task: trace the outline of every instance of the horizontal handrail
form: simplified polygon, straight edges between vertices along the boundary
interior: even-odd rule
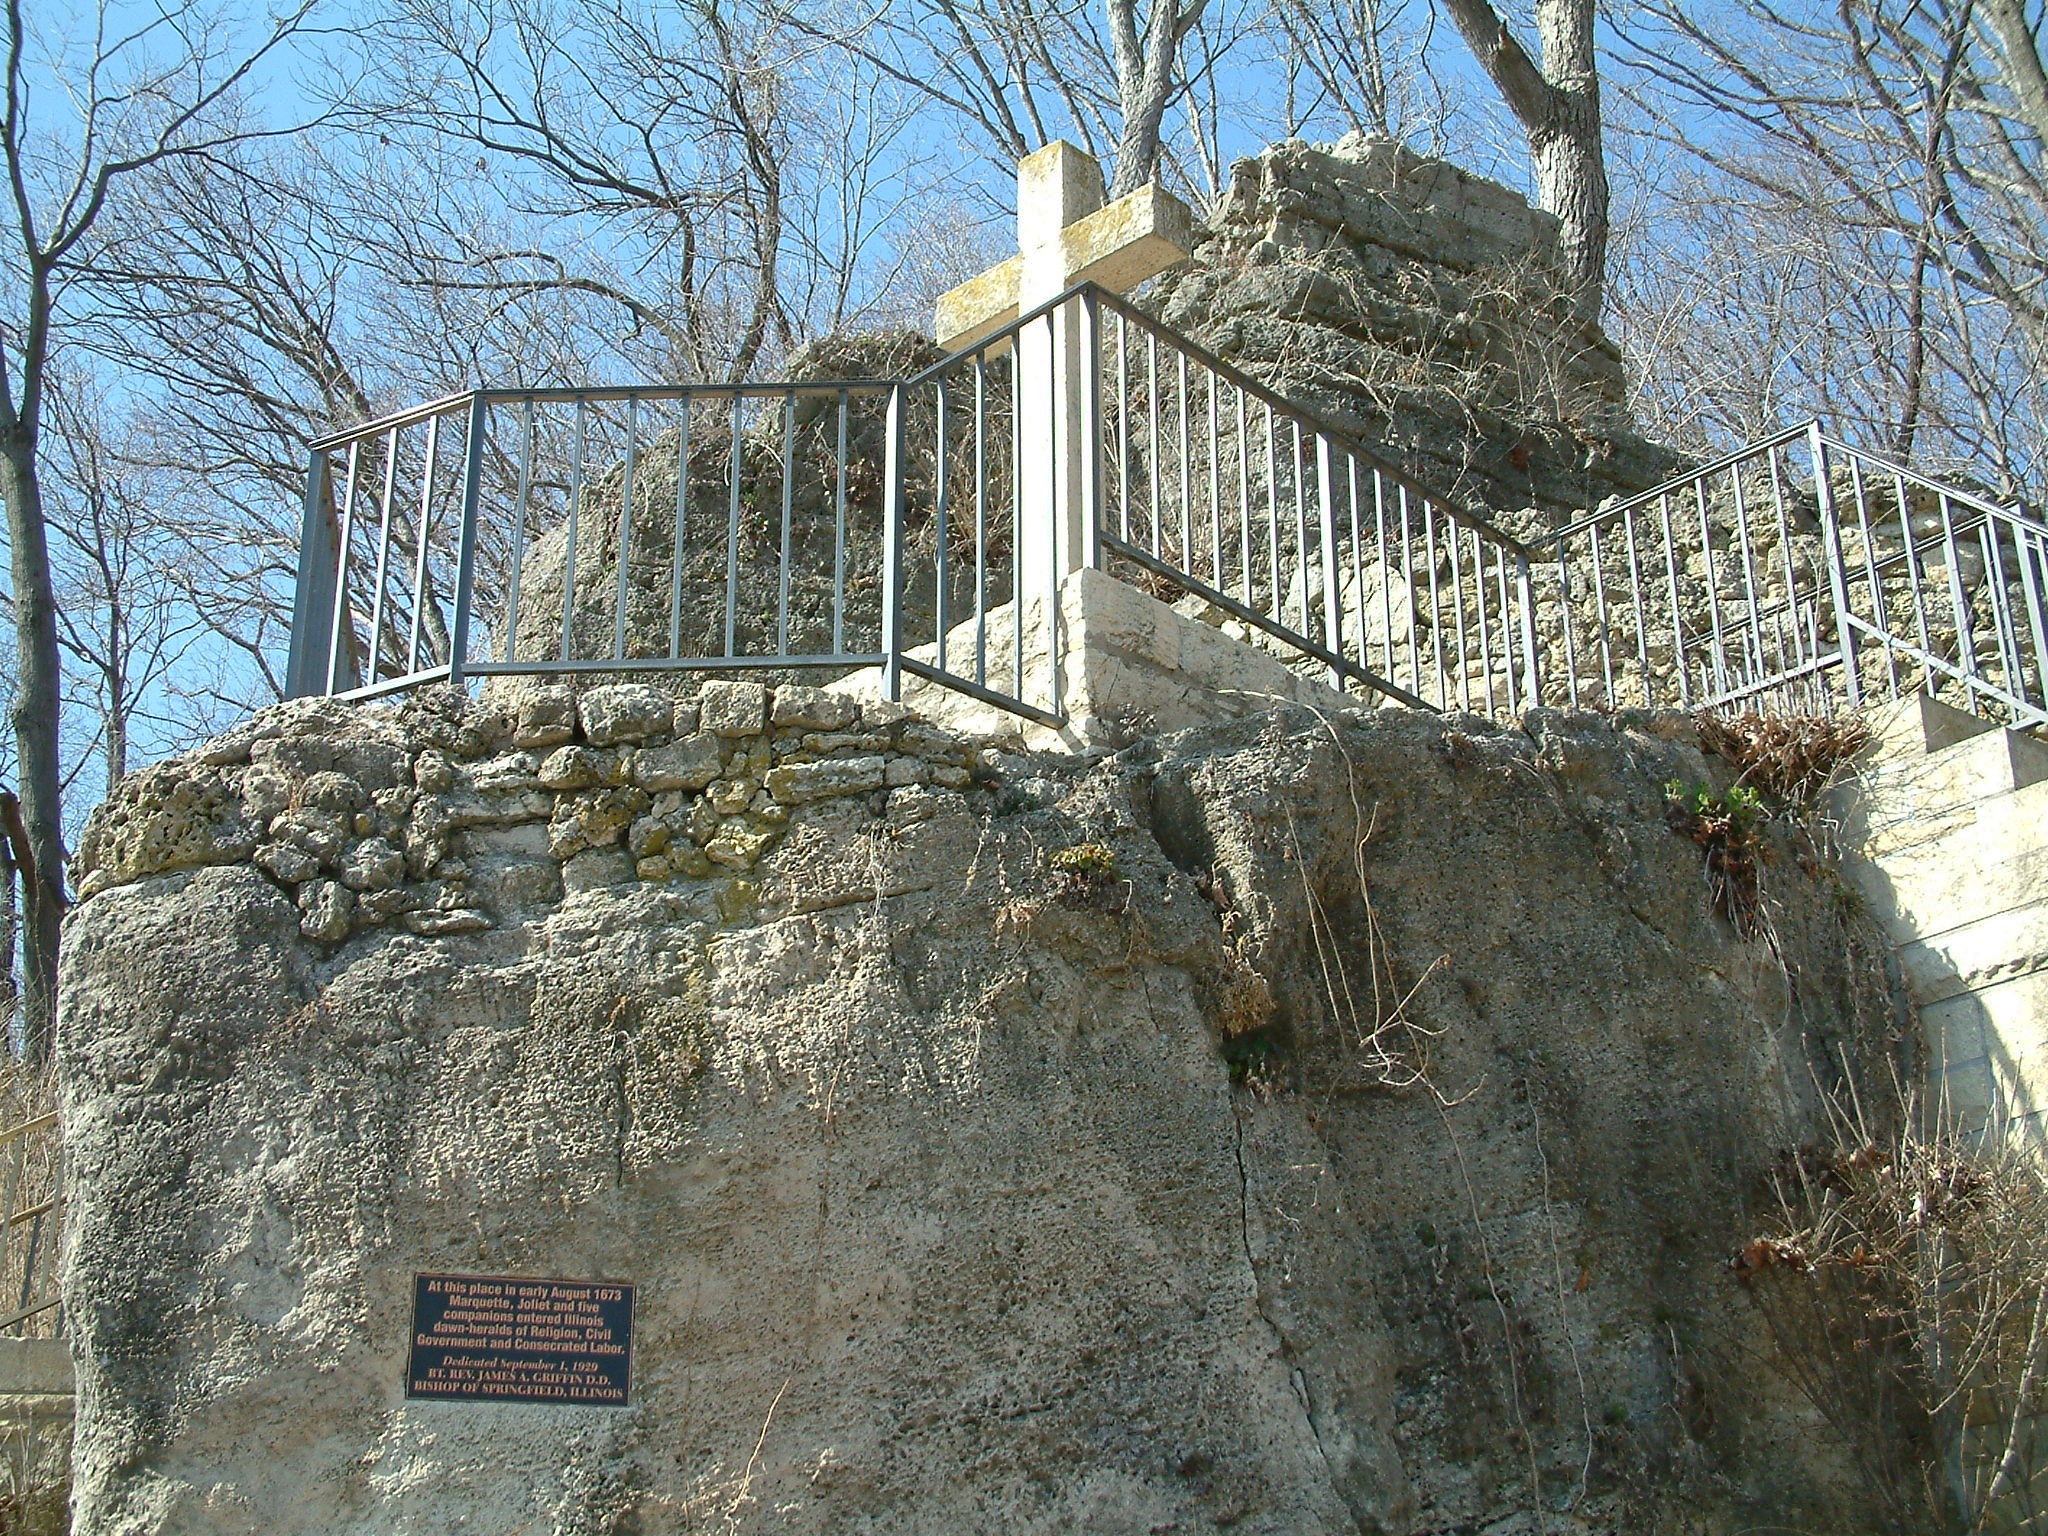
[[[0,1131],[0,1145],[4,1145],[23,1136],[56,1124],[60,1118],[60,1113],[53,1110]]]
[[[310,451],[331,450],[407,427],[480,401],[488,404],[661,402],[708,397],[719,399],[776,399],[791,396],[836,395],[840,392],[879,395],[894,387],[894,381],[882,379],[772,380],[743,383],[692,383],[664,385],[578,386],[494,386],[465,390],[314,438],[307,445]]]
[[[1945,498],[1971,507],[1983,514],[2008,520],[2048,535],[2048,522],[2016,503],[2000,504],[1981,497],[1963,488],[1936,480],[1923,473],[1880,454],[1849,444],[1820,429],[1821,440],[1828,449],[1852,455],[1879,466],[1886,472]]]
[[[1572,537],[1592,527],[1657,502],[1662,498],[1729,469],[1749,458],[1777,449],[1807,436],[1813,423],[1802,423],[1749,443],[1665,481],[1632,497],[1592,511],[1544,536],[1546,542]]]

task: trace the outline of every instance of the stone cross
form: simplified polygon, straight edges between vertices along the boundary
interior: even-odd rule
[[[1055,141],[1021,160],[1018,169],[1018,254],[939,297],[936,308],[935,339],[948,352],[970,347],[1084,279],[1123,292],[1187,258],[1192,219],[1186,204],[1152,183],[1105,206],[1103,175],[1096,160],[1065,141]],[[1052,594],[1062,577],[1087,563],[1082,487],[1089,460],[1081,445],[1087,429],[1084,394],[1091,360],[1085,356],[1083,315],[1077,302],[1054,314],[1051,326],[1031,324],[1018,340],[1017,383],[1021,517],[1016,542],[1020,591],[1032,600]]]

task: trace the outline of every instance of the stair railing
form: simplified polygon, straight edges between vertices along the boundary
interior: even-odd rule
[[[1228,628],[1367,698],[1512,716],[1537,703],[1584,708],[1830,707],[1923,689],[2013,724],[2048,722],[2048,528],[2038,518],[1851,447],[1810,424],[1781,432],[1531,541],[1517,539],[1110,292],[1084,283],[909,378],[658,387],[471,390],[329,436],[311,445],[288,691],[360,697],[474,675],[761,669],[827,674],[878,667],[889,698],[912,675],[1048,723],[1064,720],[1058,587],[1025,591],[1018,530],[1078,511],[1086,562]],[[1079,411],[1019,412],[1022,340],[1084,336]],[[1080,453],[1078,489],[1045,472]],[[1056,441],[1027,441],[1026,419],[1055,423]]]

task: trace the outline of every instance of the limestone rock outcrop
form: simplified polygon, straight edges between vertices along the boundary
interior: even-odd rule
[[[1620,353],[1599,328],[1576,321],[1561,296],[1556,220],[1508,189],[1384,138],[1353,134],[1326,146],[1288,139],[1236,164],[1219,204],[1199,228],[1192,261],[1163,279],[1148,304],[1168,323],[1432,485],[1500,514],[1531,508],[1552,519],[1588,511],[1611,495],[1637,493],[1682,470],[1684,459],[1644,438],[1628,413]]]
[[[1767,1524],[1848,1530],[1843,1463],[1783,1378],[1759,1367],[1759,1323],[1725,1270],[1772,1152],[1811,1134],[1816,1073],[1886,1043],[1852,975],[1861,921],[1790,853],[1771,866],[1772,944],[1741,937],[1714,911],[1695,846],[1663,825],[1665,781],[1715,781],[1683,721],[1534,714],[1518,729],[1392,710],[1328,718],[1301,709],[1142,741],[1114,755],[1036,757],[805,689],[722,690],[655,712],[647,698],[424,699],[402,710],[291,705],[164,771],[195,831],[124,791],[85,854],[95,889],[68,920],[60,1052],[71,1198],[65,1290],[78,1367],[77,1522],[96,1536],[183,1532],[1159,1531],[1436,1532],[1512,1529],[1731,1532]],[[444,1271],[632,1280],[639,1287],[630,1408],[413,1402],[403,1392],[413,1276]]]

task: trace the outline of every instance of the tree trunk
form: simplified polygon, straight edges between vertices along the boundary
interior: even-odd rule
[[[11,546],[19,674],[12,718],[19,762],[22,847],[17,848],[23,886],[22,1005],[24,1051],[30,1061],[46,1060],[54,1036],[59,935],[64,908],[61,785],[58,743],[60,660],[44,519],[36,473],[34,424],[19,417],[0,430],[0,498],[6,505]]]
[[[1180,43],[1202,15],[1207,0],[1154,0],[1141,37],[1137,20],[1137,0],[1106,0],[1122,120],[1109,193],[1112,199],[1132,193],[1156,178],[1165,109],[1173,93],[1174,77]]]
[[[1488,0],[1441,0],[1464,39],[1523,128],[1529,144],[1542,206],[1560,218],[1560,244],[1568,293],[1575,315],[1597,323],[1603,307],[1610,196],[1605,170],[1594,32],[1596,0],[1538,0],[1536,11],[1542,58],[1540,69],[1506,27]]]
[[[18,819],[18,803],[10,791],[0,789],[0,1032],[11,1031],[20,996],[15,967],[16,946],[19,932],[19,911],[17,893],[17,862],[14,855],[14,842],[8,828]]]

